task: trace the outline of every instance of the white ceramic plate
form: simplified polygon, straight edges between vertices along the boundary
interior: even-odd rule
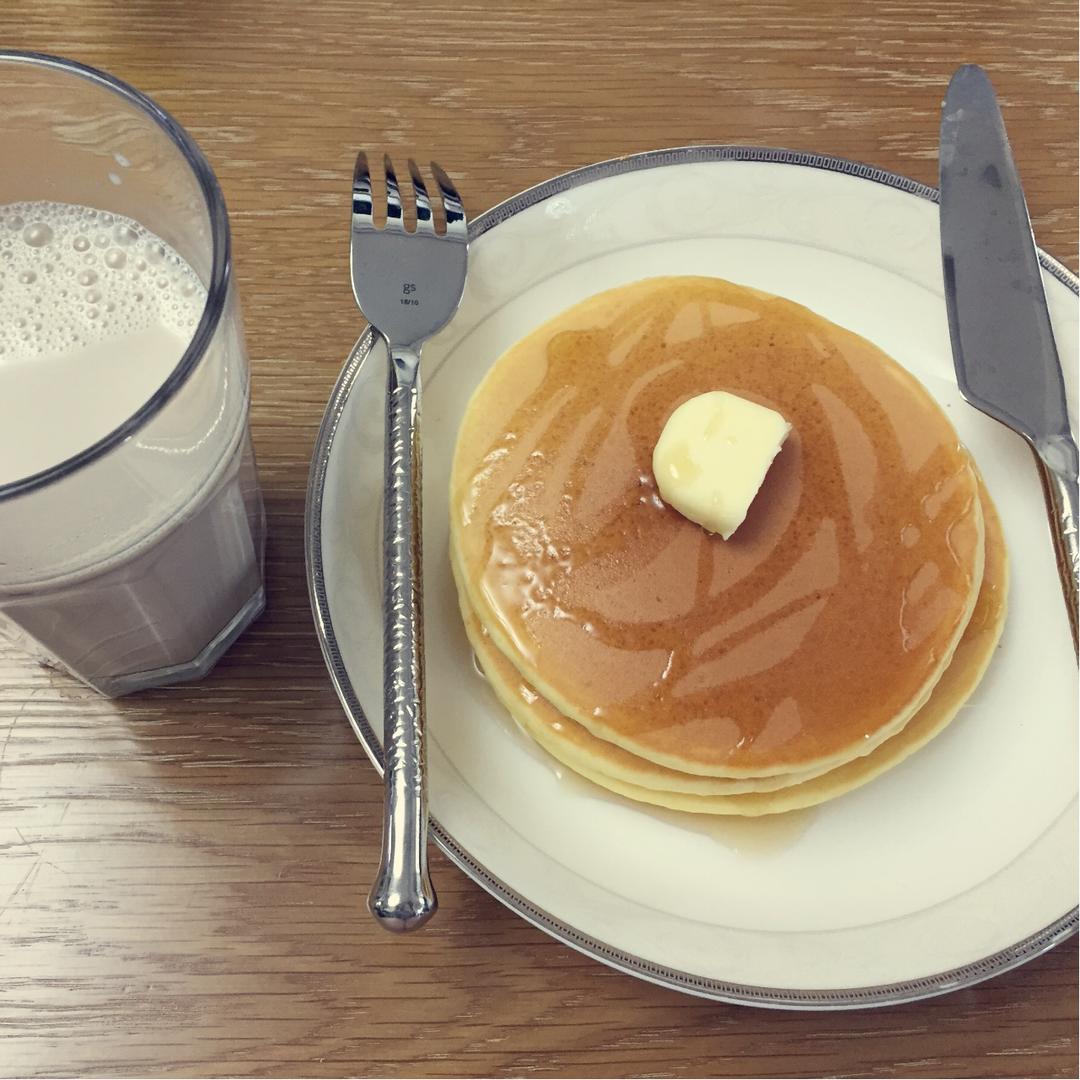
[[[1077,926],[1077,672],[1037,473],[1022,440],[966,405],[955,387],[943,297],[935,191],[901,177],[845,161],[787,151],[700,146],[615,160],[559,177],[497,206],[473,223],[469,282],[460,312],[424,352],[425,580],[430,803],[435,840],[466,873],[528,920],[579,950],[635,975],[701,996],[782,1007],[837,1008],[896,1002],[942,993],[1018,965],[1073,933]],[[447,475],[460,415],[475,385],[504,349],[562,309],[597,291],[644,277],[677,273],[714,275],[789,297],[875,342],[919,377],[947,410],[978,461],[1003,517],[1012,566],[1011,608],[999,654],[974,698],[942,736],[901,766],[862,789],[813,810],[771,819],[710,820],[640,807],[568,775],[512,725],[476,671],[459,618],[447,557]],[[382,408],[384,353],[365,336],[351,355],[328,407],[314,458],[308,509],[308,559],[313,605],[327,664],[351,723],[376,766],[380,768]],[[1044,257],[1047,294],[1062,357],[1078,352],[1076,282],[1062,266]],[[1076,371],[1068,365],[1070,407],[1076,416]]]

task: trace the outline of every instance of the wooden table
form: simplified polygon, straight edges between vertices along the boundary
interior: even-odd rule
[[[763,143],[859,158],[934,184],[939,103],[951,69],[964,60],[988,65],[1000,92],[1041,245],[1077,270],[1077,128],[1075,6],[1072,0],[740,3],[430,0],[398,4],[341,0],[8,0],[0,10],[0,42],[71,56],[113,72],[154,96],[196,136],[219,175],[232,214],[236,268],[253,366],[253,431],[270,520],[267,613],[204,683],[109,703],[8,651],[0,664],[0,1075],[76,1075],[1077,1076],[1077,941],[1010,974],[947,997],[895,1009],[815,1016],[720,1006],[643,984],[577,955],[514,917],[435,854],[442,912],[426,931],[404,940],[382,935],[361,907],[377,857],[381,788],[341,715],[314,638],[304,579],[302,521],[309,456],[325,399],[359,327],[346,275],[347,188],[358,146],[434,155],[451,167],[473,213],[556,172],[627,152],[696,142]]]

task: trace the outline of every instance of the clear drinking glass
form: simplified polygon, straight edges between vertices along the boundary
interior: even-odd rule
[[[0,203],[63,203],[96,209],[100,229],[73,243],[114,266],[127,256],[114,253],[112,233],[132,218],[171,247],[206,288],[206,301],[186,347],[141,404],[90,444],[29,474],[0,484],[0,633],[44,662],[66,670],[103,694],[114,696],[204,675],[264,606],[263,571],[264,515],[248,433],[249,379],[239,312],[231,279],[229,224],[220,188],[202,153],[182,128],[150,99],[118,80],[68,60],[0,50],[0,136],[4,150]],[[52,410],[77,408],[67,386],[55,381],[22,403],[30,416],[49,417]],[[0,354],[0,395],[26,392],[27,368],[5,367]],[[21,243],[13,233],[0,238],[0,257]],[[102,379],[122,377],[122,368],[111,367]],[[9,466],[19,457],[9,444]]]

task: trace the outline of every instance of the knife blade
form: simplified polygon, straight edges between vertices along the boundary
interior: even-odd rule
[[[997,100],[986,72],[976,65],[964,65],[953,75],[943,104],[940,137],[940,228],[946,305],[957,381],[968,402],[1026,438],[1039,461],[1073,638],[1077,643],[1077,594],[1080,587],[1080,546],[1078,542],[1078,450],[1070,430],[1062,372],[1054,337],[1028,211]]]

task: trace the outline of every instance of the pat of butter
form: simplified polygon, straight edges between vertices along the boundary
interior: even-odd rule
[[[653,452],[653,471],[661,496],[666,503],[709,531],[728,539],[744,520],[770,466],[792,428],[779,412],[725,391],[713,391],[693,397],[676,408],[667,421]]]

